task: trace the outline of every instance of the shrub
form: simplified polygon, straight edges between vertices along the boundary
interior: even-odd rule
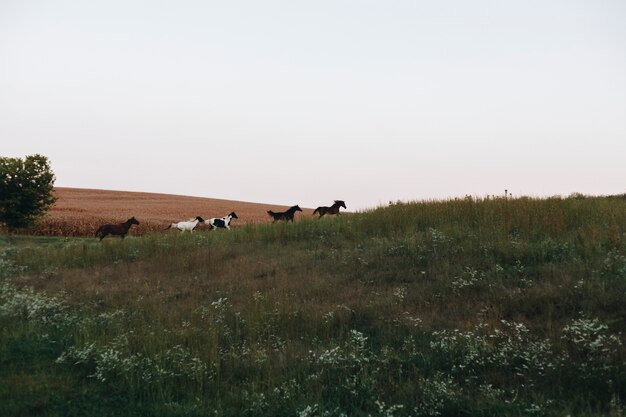
[[[44,213],[53,205],[56,199],[52,194],[55,177],[51,169],[47,158],[38,154],[29,156],[24,159],[0,157],[0,222],[4,223],[10,229],[19,228],[27,226]]]

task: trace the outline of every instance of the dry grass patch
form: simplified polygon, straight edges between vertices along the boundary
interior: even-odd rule
[[[151,193],[102,190],[56,187],[53,194],[59,199],[49,212],[32,228],[23,231],[20,233],[51,236],[92,236],[100,225],[108,223],[120,223],[134,216],[141,222],[140,226],[131,228],[130,235],[142,235],[148,232],[161,231],[171,223],[201,216],[206,219],[214,217],[222,217],[235,210],[239,218],[233,221],[232,226],[237,227],[247,224],[265,223],[270,221],[267,210],[284,210],[285,206],[218,199]],[[304,209],[303,216],[311,216],[312,209]],[[198,230],[206,230],[206,226],[200,225]]]

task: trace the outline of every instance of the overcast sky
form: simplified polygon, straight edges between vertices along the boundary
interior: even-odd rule
[[[36,152],[49,157],[59,186],[169,193],[311,207],[331,204],[333,199],[345,199],[350,210],[371,207],[392,201],[503,193],[506,188],[516,195],[614,194],[626,192],[626,0],[556,1],[204,1],[0,1],[0,156],[22,157]]]

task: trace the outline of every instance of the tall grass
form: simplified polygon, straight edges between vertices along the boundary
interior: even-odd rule
[[[89,383],[90,391],[125,397],[138,415],[299,415],[303,416],[524,415],[621,415],[626,394],[624,334],[626,323],[626,198],[617,198],[467,199],[401,204],[337,218],[242,227],[234,231],[173,235],[157,234],[122,240],[23,240],[1,243],[4,284],[0,293],[0,320],[5,327],[1,341],[6,348],[20,339],[26,346],[50,346],[56,363],[47,373],[76,372],[72,379]],[[6,408],[16,413],[25,408],[19,397]],[[4,391],[17,371],[2,372]],[[41,408],[51,416],[56,407]]]

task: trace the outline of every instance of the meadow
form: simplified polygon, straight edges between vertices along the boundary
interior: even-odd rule
[[[229,231],[183,234],[152,233],[121,239],[10,236],[0,237],[0,416],[438,416],[623,416],[626,390],[626,196],[588,197],[578,195],[567,198],[472,198],[394,204],[374,210],[318,220],[306,216],[296,223],[250,224]]]

